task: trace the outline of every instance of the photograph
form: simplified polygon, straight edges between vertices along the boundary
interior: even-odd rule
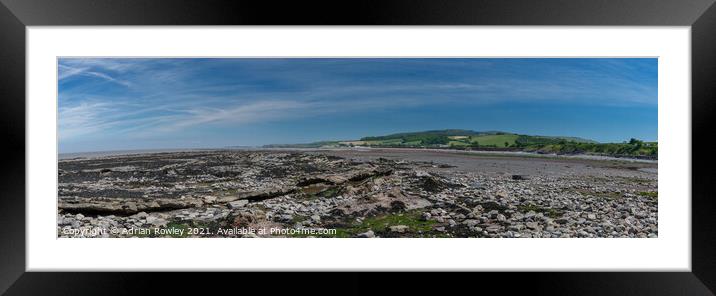
[[[388,291],[460,291],[472,285],[495,285],[503,293],[525,295],[716,295],[714,165],[711,138],[716,101],[716,0],[608,1],[415,1],[257,3],[249,1],[222,1],[208,5],[195,1],[0,0],[0,89],[7,154],[0,212],[4,233],[0,245],[0,295],[137,295],[160,289],[166,294],[205,294],[238,283],[296,292],[299,282],[309,290],[358,295],[376,292],[376,284],[389,280]],[[408,273],[409,281],[446,284],[399,285],[394,278]],[[461,284],[454,277],[463,273],[471,279]]]
[[[658,238],[658,57],[113,57],[61,56],[57,58],[57,238],[575,238]]]

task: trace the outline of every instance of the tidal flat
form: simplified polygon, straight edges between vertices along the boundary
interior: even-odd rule
[[[330,237],[398,238],[402,237],[493,238],[658,237],[658,163],[613,159],[589,159],[566,157],[534,157],[526,155],[474,154],[431,150],[383,149],[267,150],[204,150],[65,158],[59,160],[57,232],[60,237]],[[277,228],[284,231],[260,231]]]

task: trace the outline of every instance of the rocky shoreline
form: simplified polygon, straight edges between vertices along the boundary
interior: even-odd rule
[[[507,237],[658,237],[657,208],[658,203],[656,163],[636,163],[610,160],[558,159],[451,154],[432,151],[276,151],[215,150],[142,154],[66,159],[59,160],[59,174],[57,231],[59,237]],[[242,230],[285,229],[278,233]]]

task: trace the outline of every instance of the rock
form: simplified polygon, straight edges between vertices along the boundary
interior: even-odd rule
[[[469,227],[473,227],[479,224],[480,223],[476,220],[472,219],[468,219],[468,220],[463,221],[463,225],[464,224]]]
[[[438,193],[442,191],[447,189],[463,187],[463,185],[442,180],[443,179],[433,176],[426,177],[419,177],[419,187],[426,192],[433,193]]]
[[[406,232],[407,231],[409,227],[405,225],[397,225],[395,226],[390,226],[389,228],[391,232],[402,233]]]
[[[327,176],[326,179],[327,181],[332,183],[335,184],[340,184],[344,183],[349,180],[348,179],[347,177],[338,175]]]
[[[136,203],[132,202],[129,203],[126,203],[126,204],[122,206],[122,209],[128,213],[135,213],[141,210],[138,208]]]
[[[293,216],[289,214],[283,214],[285,215],[280,215],[278,218],[279,221],[289,223],[293,221]]]
[[[525,220],[531,219],[532,218],[536,216],[536,213],[534,211],[530,211],[524,215],[523,218]]]
[[[485,229],[487,232],[494,233],[498,232],[501,228],[499,225],[490,225],[485,228]]]
[[[367,232],[361,233],[357,235],[357,237],[362,238],[372,238],[376,236],[372,230],[368,230]]]
[[[508,197],[508,193],[507,192],[503,190],[500,190],[495,193],[495,195],[498,199],[499,198],[503,199]]]
[[[239,200],[231,202],[228,203],[228,207],[231,209],[234,209],[241,208],[248,204],[250,202],[247,200]]]
[[[390,208],[392,212],[402,211],[406,209],[407,207],[405,203],[401,201],[397,200],[390,202]]]
[[[145,212],[140,212],[131,216],[132,217],[138,219],[143,219],[148,217],[148,214]]]
[[[539,228],[540,228],[538,223],[536,222],[528,222],[524,224],[526,225],[526,227],[531,229],[536,230]]]
[[[488,217],[493,218],[493,219],[496,218],[499,213],[500,212],[496,210],[492,210],[486,214],[488,214]]]
[[[260,190],[242,192],[231,198],[231,200],[237,200],[260,201],[265,200],[293,193],[297,191],[297,187],[291,186],[278,186],[276,187],[268,188]]]
[[[151,225],[159,227],[162,226],[167,226],[165,225],[169,222],[167,220],[154,216],[149,216],[146,218],[146,222]]]
[[[570,168],[578,174],[564,174],[564,168],[549,168],[554,164],[537,159],[528,161],[541,171],[525,177],[526,170],[511,170],[498,160],[486,162],[485,171],[435,169],[436,162],[363,158],[351,159],[331,156],[334,152],[305,153],[298,151],[218,151],[196,153],[188,152],[59,161],[58,208],[57,225],[75,229],[148,227],[155,224],[164,225],[165,221],[216,221],[231,214],[232,220],[225,221],[228,227],[319,227],[324,222],[343,221],[360,224],[365,217],[389,215],[402,211],[417,210],[421,221],[438,221],[433,228],[448,237],[586,237],[656,237],[658,233],[658,210],[656,200],[636,194],[643,191],[656,192],[656,176],[633,171],[601,170],[590,172],[591,168]],[[638,182],[609,182],[614,173],[636,176]],[[400,234],[400,227],[385,230],[395,236],[409,236]],[[110,168],[111,174],[100,175],[101,168]],[[596,172],[601,178],[588,178]],[[180,177],[167,176],[170,171]],[[123,168],[118,164],[133,164]]]
[[[418,177],[429,177],[431,176],[430,173],[429,173],[425,171],[418,170],[416,171],[415,172],[415,176]]]

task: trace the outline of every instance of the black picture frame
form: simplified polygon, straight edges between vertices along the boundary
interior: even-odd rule
[[[273,292],[307,288],[319,293],[344,294],[378,291],[384,292],[435,291],[446,293],[495,285],[504,293],[567,295],[713,295],[716,291],[716,214],[714,155],[708,142],[711,137],[716,100],[716,7],[713,0],[678,1],[674,0],[651,1],[647,0],[552,0],[530,1],[490,0],[429,1],[421,0],[347,1],[287,1],[280,3],[268,1],[92,0],[0,0],[0,130],[5,154],[1,181],[0,215],[0,291],[8,295],[73,295],[142,294],[153,288],[166,294],[178,292],[207,294],[230,288],[249,286],[263,287]],[[437,281],[432,274],[408,273],[409,279],[394,280],[396,275],[356,273],[312,274],[283,277],[262,274],[172,273],[73,273],[25,272],[25,163],[26,157],[25,124],[25,32],[26,26],[81,26],[110,25],[457,25],[602,26],[690,26],[692,58],[692,140],[690,144],[692,156],[692,268],[692,272],[546,273],[483,273],[458,280],[453,274]],[[211,254],[210,260],[220,260],[220,254]],[[378,290],[375,283],[388,284]]]

